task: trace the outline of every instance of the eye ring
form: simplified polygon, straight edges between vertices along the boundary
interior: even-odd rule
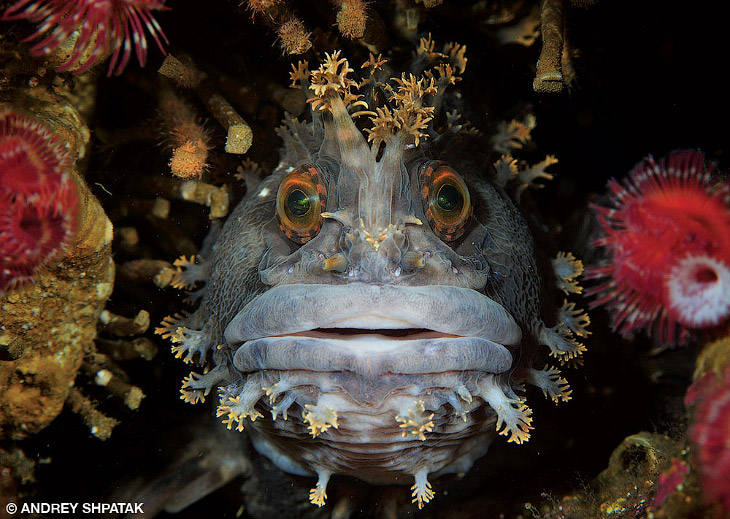
[[[425,217],[435,234],[444,241],[454,241],[463,235],[472,214],[473,209],[468,188],[460,175],[452,168],[443,161],[431,161],[422,165],[419,174],[420,193],[424,206]]]
[[[320,231],[323,220],[321,214],[325,210],[327,194],[326,185],[322,176],[315,165],[302,165],[288,173],[283,179],[278,189],[276,200],[276,214],[281,231],[290,239],[299,244],[304,244],[316,236]]]

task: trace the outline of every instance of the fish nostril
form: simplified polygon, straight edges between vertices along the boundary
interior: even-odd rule
[[[420,252],[415,252],[411,251],[404,254],[401,260],[401,264],[404,269],[408,270],[412,270],[419,269],[425,266],[426,263],[424,254]]]

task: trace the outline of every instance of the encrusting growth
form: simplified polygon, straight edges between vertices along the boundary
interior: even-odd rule
[[[90,135],[81,115],[62,95],[40,88],[13,105],[0,104],[0,273],[2,298],[2,334],[0,346],[9,353],[0,364],[0,428],[9,436],[23,438],[36,433],[50,424],[67,404],[73,411],[77,411],[97,437],[106,439],[117,422],[96,410],[91,400],[82,394],[77,375],[91,365],[92,356],[97,355],[95,341],[99,319],[114,283],[114,264],[111,258],[112,225],[77,168],[77,159],[82,158]],[[112,384],[108,389],[118,389],[128,407],[138,405],[142,393],[122,381],[103,376],[98,380]],[[17,111],[17,105],[24,106],[24,114]]]
[[[185,62],[169,54],[164,60],[158,72],[183,88],[191,88],[213,116],[227,132],[225,148],[226,153],[241,154],[246,153],[252,144],[253,132],[248,124],[215,87],[212,81],[205,73],[198,70],[189,60]]]
[[[289,8],[285,0],[246,0],[240,4],[246,5],[256,20],[260,20],[268,27],[277,34],[282,51],[287,54],[303,54],[311,48],[310,34],[303,23]]]
[[[693,376],[694,382],[689,388],[685,397],[685,404],[692,407],[693,423],[689,430],[689,436],[692,446],[692,454],[698,465],[698,474],[702,493],[706,501],[715,504],[719,516],[725,517],[730,511],[730,445],[728,438],[730,434],[730,363],[730,338],[726,329],[725,335],[705,345],[699,355]]]
[[[335,0],[334,3],[339,5],[339,9],[336,16],[337,27],[342,35],[347,38],[354,39],[358,39],[363,37],[365,32],[367,19],[366,4],[365,0]]]
[[[194,109],[171,89],[163,89],[160,94],[159,105],[160,116],[168,142],[172,148],[172,154],[169,163],[172,174],[184,180],[201,177],[208,168],[208,152],[211,148],[209,132],[205,128]]]

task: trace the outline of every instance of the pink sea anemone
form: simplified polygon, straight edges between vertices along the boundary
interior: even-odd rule
[[[588,269],[585,279],[602,279],[604,283],[586,292],[597,297],[591,306],[608,305],[613,328],[624,333],[653,328],[660,342],[667,345],[686,342],[693,329],[712,327],[720,324],[730,317],[730,185],[718,177],[706,166],[703,154],[697,150],[673,152],[658,162],[650,156],[638,164],[622,184],[613,179],[609,184],[611,207],[594,207],[604,234],[595,245],[604,248],[608,258],[602,264]]]
[[[691,386],[686,398],[687,404],[696,404],[694,423],[690,431],[690,437],[694,447],[694,452],[700,467],[700,476],[703,493],[708,501],[719,504],[724,510],[724,514],[730,514],[730,366],[727,366],[722,379],[711,372],[699,379]]]
[[[651,508],[655,510],[659,509],[664,505],[671,495],[675,493],[683,484],[690,471],[690,467],[683,461],[675,458],[671,458],[669,467],[659,475],[657,489]]]
[[[77,198],[76,188],[69,173],[71,162],[66,149],[60,145],[50,132],[37,122],[27,117],[10,112],[0,112],[0,293],[31,281],[38,268],[58,257],[70,243],[75,231]]]
[[[119,75],[129,61],[133,46],[140,65],[145,65],[147,50],[145,27],[164,55],[164,43],[168,41],[150,11],[165,9],[165,0],[19,0],[5,11],[2,18],[6,20],[24,19],[38,24],[37,31],[25,40],[38,40],[31,49],[32,55],[45,55],[63,44],[71,38],[76,38],[72,54],[57,70],[62,71],[72,70],[76,73],[82,73],[112,54],[108,75]]]

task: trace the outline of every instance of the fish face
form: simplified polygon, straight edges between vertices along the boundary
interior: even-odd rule
[[[393,109],[371,112],[373,127],[362,134],[353,121],[347,62],[333,55],[312,76],[315,112],[310,124],[288,119],[279,133],[285,145],[279,168],[249,191],[220,231],[214,232],[201,252],[203,259],[194,269],[204,283],[199,309],[189,316],[168,320],[161,331],[175,342],[174,353],[208,367],[204,375],[193,373],[183,382],[183,398],[194,403],[218,387],[218,414],[230,429],[247,430],[256,449],[287,473],[318,476],[309,500],[320,506],[325,503],[327,482],[332,474],[350,475],[377,485],[413,481],[412,498],[420,507],[434,496],[427,477],[468,470],[499,432],[518,444],[529,439],[532,419],[521,382],[535,384],[556,401],[570,398],[567,383],[553,367],[535,371],[531,366],[538,344],[547,344],[555,356],[570,360],[581,351],[565,318],[551,327],[544,325],[545,286],[557,276],[539,258],[529,226],[502,186],[466,157],[440,152],[439,139],[427,146],[425,98],[439,95],[433,84],[401,77]],[[567,284],[576,277],[576,269],[564,262],[557,280]]]
[[[473,197],[462,179],[470,204],[478,203],[477,220],[472,207],[464,212],[464,194],[446,205],[464,213],[460,235],[427,219],[431,202],[421,177],[436,167],[455,177],[458,173],[448,165],[422,159],[423,163],[400,167],[413,175],[403,176],[390,198],[354,196],[363,184],[338,181],[338,176],[348,177],[330,161],[321,166],[315,162],[282,173],[278,188],[270,190],[268,231],[257,270],[262,288],[229,321],[224,331],[225,343],[232,353],[232,368],[241,381],[224,389],[220,402],[229,420],[247,416],[256,446],[284,470],[300,474],[349,474],[374,483],[394,483],[409,475],[465,471],[488,446],[499,418],[488,401],[503,409],[518,436],[529,430],[529,417],[508,379],[522,348],[522,329],[506,306],[485,293],[510,284],[490,267],[490,255],[484,245],[523,246],[526,253],[510,259],[515,297],[526,297],[539,280],[531,260],[529,231],[523,222],[515,227],[501,226],[496,233],[489,229],[510,214],[517,223],[518,211],[488,183],[473,185]],[[331,177],[318,173],[327,189],[296,188],[313,194],[310,202],[296,204],[326,209],[316,232],[301,240],[301,225],[293,236],[275,213],[285,207],[292,180],[302,170],[311,179],[313,170],[338,172]],[[245,220],[232,220],[236,225],[223,231],[232,237],[244,234]],[[389,207],[390,221],[379,222],[376,215],[386,213]],[[371,160],[370,172],[378,165],[368,156],[361,161]],[[349,198],[354,206],[340,205]],[[517,299],[508,305],[519,307]]]

